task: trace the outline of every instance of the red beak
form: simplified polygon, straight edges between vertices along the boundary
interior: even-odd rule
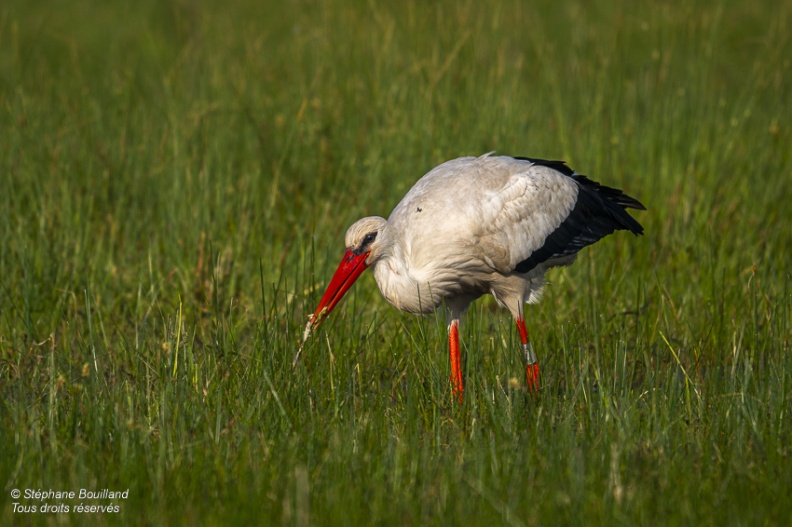
[[[357,255],[350,250],[348,250],[341,261],[315,311],[307,325],[305,338],[313,330],[319,326],[334,308],[349,289],[362,273],[368,266],[365,262],[370,253],[365,253]]]

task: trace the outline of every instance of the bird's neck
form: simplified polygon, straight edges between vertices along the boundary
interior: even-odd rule
[[[431,312],[434,306],[431,295],[428,290],[425,292],[421,291],[422,287],[411,271],[409,263],[409,259],[402,242],[398,236],[394,236],[387,252],[382,255],[372,266],[373,273],[381,294],[396,308],[412,313],[422,313]]]

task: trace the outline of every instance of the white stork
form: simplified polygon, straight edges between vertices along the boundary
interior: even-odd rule
[[[364,270],[370,267],[382,295],[396,308],[415,314],[429,314],[444,305],[447,313],[453,392],[461,403],[464,390],[458,333],[459,319],[473,301],[489,292],[494,296],[498,304],[510,310],[516,321],[526,362],[526,378],[530,391],[538,389],[539,367],[526,331],[523,304],[539,302],[546,270],[571,264],[580,250],[617,230],[627,230],[637,235],[643,234],[643,227],[624,210],[630,208],[646,210],[640,202],[619,190],[603,186],[571,170],[563,161],[487,155],[479,157],[463,157],[440,164],[420,179],[395,208],[388,219],[374,216],[360,219],[347,230],[345,238],[346,252],[305,329],[303,343],[330,313]]]

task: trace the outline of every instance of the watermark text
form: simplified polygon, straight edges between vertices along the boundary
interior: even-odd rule
[[[17,514],[37,514],[41,515],[56,514],[116,514],[121,512],[124,504],[129,497],[129,489],[87,489],[83,488],[76,490],[50,489],[33,489],[27,488],[23,490],[13,489],[11,493],[13,512]]]

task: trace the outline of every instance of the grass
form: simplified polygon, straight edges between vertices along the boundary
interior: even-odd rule
[[[0,5],[0,420],[0,524],[565,525],[787,525],[792,521],[790,400],[792,396],[790,233],[792,229],[790,72],[792,5],[789,1],[660,3],[518,2],[359,3],[349,2],[100,2],[85,0],[40,3],[11,0]],[[565,159],[576,169],[643,200],[645,237],[615,235],[584,251],[575,267],[554,272],[543,303],[529,308],[529,330],[544,371],[542,394],[534,399],[523,389],[517,338],[508,315],[481,299],[462,323],[468,389],[463,406],[452,403],[443,320],[414,318],[389,308],[366,277],[310,343],[300,368],[290,366],[301,330],[341,254],[344,228],[363,215],[386,215],[418,177],[447,158],[489,152]],[[41,506],[35,499],[11,499],[12,489],[73,490],[130,489],[118,513],[14,513],[13,503]]]

